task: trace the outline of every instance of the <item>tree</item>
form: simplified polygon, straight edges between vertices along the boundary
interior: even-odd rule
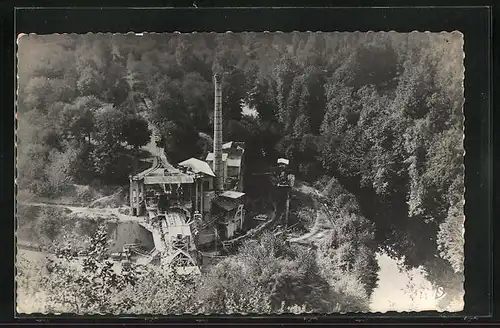
[[[50,273],[45,280],[49,292],[48,299],[51,312],[60,312],[84,314],[114,313],[116,314],[123,313],[129,310],[133,304],[130,298],[114,298],[116,294],[121,292],[130,284],[134,284],[136,280],[136,273],[125,266],[120,274],[116,273],[111,262],[105,260],[107,239],[105,226],[101,226],[92,239],[89,247],[85,252],[86,256],[81,263],[82,267],[80,271],[75,265],[76,258],[65,249],[60,249],[58,256],[64,258],[66,261],[51,260],[48,264]]]
[[[246,313],[288,312],[292,306],[304,307],[308,311],[328,311],[330,304],[330,294],[326,283],[319,274],[314,255],[306,251],[285,245],[284,240],[269,233],[262,236],[260,241],[248,241],[241,248],[238,254],[225,260],[214,267],[202,283],[200,298],[206,312],[228,313],[239,311]]]
[[[67,182],[87,183],[94,179],[107,183],[125,183],[127,175],[133,170],[138,148],[148,140],[147,123],[135,116],[139,112],[158,128],[169,160],[174,163],[193,156],[202,156],[211,145],[200,136],[212,133],[213,101],[213,72],[222,73],[224,125],[225,138],[245,140],[247,145],[248,170],[263,172],[281,156],[288,157],[298,178],[314,182],[324,175],[333,177],[357,198],[357,205],[368,220],[376,224],[375,238],[383,248],[392,249],[397,256],[405,256],[406,264],[414,266],[429,262],[429,276],[440,282],[442,272],[453,272],[459,262],[462,190],[458,181],[463,181],[463,37],[456,33],[441,34],[353,33],[297,33],[288,34],[205,34],[130,36],[23,36],[20,41],[20,55],[19,79],[18,180],[20,188],[47,195]],[[279,263],[286,276],[279,276],[280,281],[297,281],[304,277],[294,275],[292,263]],[[242,101],[258,112],[258,118],[251,119],[242,114]],[[346,242],[344,248],[333,253],[353,252],[353,245]],[[353,206],[350,198],[342,196],[334,201],[340,204],[345,200]],[[361,213],[352,216],[346,215],[347,220],[360,221]],[[70,174],[59,179],[58,170],[65,172],[68,165]]]
[[[366,219],[355,214],[342,213],[335,220],[334,228],[325,238],[320,247],[320,254],[319,256],[323,274],[328,280],[334,291],[343,296],[347,304],[343,304],[351,311],[364,311],[368,310],[368,302],[371,294],[376,286],[378,266],[375,257],[374,229]]]
[[[460,128],[461,124],[456,121],[457,115],[450,112],[452,106],[460,106],[462,97],[450,73],[442,74],[449,66],[442,61],[448,54],[441,52],[446,40],[432,37],[410,36],[406,39],[382,34],[371,36],[355,47],[355,51],[335,70],[326,87],[327,107],[321,130],[323,142],[322,161],[327,172],[338,177],[353,192],[357,194],[364,211],[377,225],[377,237],[383,245],[388,245],[400,255],[405,255],[406,262],[416,265],[435,255],[437,246],[435,242],[439,224],[445,219],[449,205],[447,195],[450,183],[458,176],[463,177],[460,171],[463,151]],[[438,75],[449,82],[453,87],[453,93],[437,80]],[[462,71],[458,60],[452,61],[456,72]],[[455,54],[460,42],[447,49]],[[455,100],[447,100],[452,93]]]
[[[59,152],[55,150],[51,152],[50,156],[51,160],[46,169],[46,174],[52,195],[57,195],[64,191],[64,188],[68,186],[72,182],[73,172],[77,158],[78,154],[78,150],[71,147],[66,147],[66,152]]]
[[[312,66],[305,69],[304,78],[304,84],[302,92],[302,101],[301,105],[304,109],[304,113],[308,116],[310,123],[311,129],[314,134],[319,134],[321,124],[323,120],[324,112],[326,105],[326,92],[324,87],[325,83],[324,70]]]
[[[449,261],[454,271],[462,273],[464,269],[464,220],[463,209],[458,204],[450,208],[448,216],[442,224],[439,227],[437,238],[438,248],[441,257]]]
[[[68,84],[66,85],[65,81],[60,79],[51,79],[46,77],[38,76],[30,79],[21,93],[25,95],[22,99],[23,108],[30,109],[37,109],[42,112],[46,112],[49,105],[57,101],[67,101],[71,99],[73,91]]]
[[[200,313],[200,304],[196,298],[197,277],[192,275],[183,276],[178,274],[173,268],[165,265],[161,265],[157,267],[149,267],[141,268],[141,273],[138,277],[134,285],[130,285],[119,294],[118,299],[130,299],[133,305],[127,312],[137,314],[155,314],[159,315],[172,314]]]
[[[254,86],[248,94],[247,99],[249,106],[256,109],[260,118],[266,122],[277,122],[278,107],[276,89],[276,84],[275,80],[268,76],[266,76],[254,82]]]
[[[137,148],[145,145],[150,141],[151,132],[149,129],[147,121],[139,117],[132,115],[126,117],[123,128],[124,140],[127,144],[135,148]]]
[[[92,96],[89,97],[81,97],[77,98],[70,104],[64,104],[62,108],[58,110],[53,114],[58,116],[57,118],[63,131],[63,135],[67,139],[71,138],[75,140],[81,145],[85,142],[90,145],[91,141],[91,138],[95,128],[95,112],[104,104]]]
[[[222,93],[222,97],[223,119],[229,119],[240,120],[242,115],[242,102],[246,95],[246,82],[244,74],[242,69],[237,68],[233,68],[225,72],[222,76],[222,80],[221,87],[223,91]]]
[[[209,121],[210,123],[209,115],[213,110],[214,97],[213,92],[213,86],[210,79],[209,82],[203,78],[202,75],[196,72],[188,73],[183,78],[181,90],[183,101],[186,107],[186,111],[190,117],[191,124],[195,126],[198,131],[206,131],[210,130]]]
[[[319,246],[318,260],[324,276],[329,283],[332,289],[340,295],[340,305],[350,311],[366,311],[368,307],[368,301],[377,283],[378,265],[375,256],[377,245],[375,237],[375,225],[362,216],[360,205],[355,197],[339,184],[338,179],[332,178],[326,184],[322,192],[325,198],[317,201],[327,204],[326,212],[321,215],[327,215],[332,222],[332,228],[321,242]]]
[[[288,118],[290,114],[288,112],[287,104],[289,97],[294,81],[296,75],[297,65],[293,60],[290,55],[284,55],[276,66],[274,72],[276,78],[277,84],[276,88],[277,90],[278,114],[279,120],[284,126],[286,130],[290,123]]]

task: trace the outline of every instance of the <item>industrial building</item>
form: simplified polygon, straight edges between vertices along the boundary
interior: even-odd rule
[[[154,157],[152,166],[146,170],[130,177],[130,206],[132,215],[145,218],[139,224],[141,228],[135,228],[127,243],[116,236],[114,237],[121,242],[115,242],[114,249],[128,245],[127,251],[134,250],[144,263],[156,263],[158,256],[161,262],[174,265],[183,272],[193,272],[197,262],[196,249],[206,247],[223,240],[230,239],[242,231],[245,214],[244,208],[243,177],[244,170],[243,161],[245,149],[244,143],[234,141],[223,143],[222,136],[222,109],[220,77],[215,74],[214,144],[213,151],[206,156],[205,161],[193,157],[174,165],[169,163],[161,148]],[[152,239],[154,247],[150,247]]]
[[[223,176],[223,184],[225,190],[236,190],[241,192],[243,189],[243,158],[245,150],[244,143],[240,142],[229,142],[222,145],[222,154]],[[210,152],[206,157],[206,161],[209,165],[213,167],[214,159],[214,153]]]

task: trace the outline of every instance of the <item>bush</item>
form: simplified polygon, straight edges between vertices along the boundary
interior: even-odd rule
[[[354,228],[355,222],[350,221],[356,218],[351,217],[343,222],[337,221],[332,230],[325,238],[320,246],[318,253],[318,262],[322,270],[322,274],[329,283],[333,291],[340,295],[339,305],[342,311],[368,311],[369,300],[372,292],[376,286],[378,266],[375,256],[375,249],[366,238],[374,238],[374,234],[357,237],[359,230]],[[364,243],[368,242],[368,246]]]
[[[291,217],[290,224],[294,224],[294,219],[305,228],[307,229],[311,229],[314,223],[316,216],[316,214],[314,210],[310,208],[300,208],[294,211],[293,210]]]
[[[144,274],[139,276],[133,285],[129,285],[121,292],[116,295],[117,300],[128,300],[132,305],[128,313],[141,314],[154,314],[158,315],[167,314],[174,314],[195,313],[199,312],[200,305],[196,298],[197,279],[193,276],[179,276],[172,268],[165,266],[151,267],[144,268]]]
[[[464,267],[464,225],[465,217],[462,210],[458,204],[449,209],[448,215],[444,222],[440,224],[437,239],[439,254],[442,258],[448,261],[456,273],[463,273]]]
[[[37,230],[39,234],[41,240],[45,240],[48,243],[54,240],[59,234],[61,230],[61,226],[60,222],[61,218],[47,213],[47,211],[42,210],[41,214],[37,220]]]
[[[327,197],[333,222],[332,228],[321,242],[318,253],[318,261],[322,269],[323,276],[327,279],[332,289],[340,295],[343,309],[350,311],[368,311],[368,302],[371,294],[376,286],[377,279],[378,265],[375,257],[377,246],[375,239],[375,225],[360,214],[360,208],[356,198],[342,187],[336,179],[332,177],[323,190],[323,194]]]
[[[91,188],[93,187],[86,186],[74,185],[76,193],[75,197],[75,201],[79,203],[88,203],[100,195]]]
[[[346,190],[335,177],[331,177],[327,183],[323,185],[322,194],[328,198],[330,202],[337,210],[341,210],[347,213],[354,213],[359,214],[361,213],[360,206],[355,196]]]
[[[224,260],[212,268],[208,274],[203,280],[198,293],[198,297],[202,305],[202,313],[266,313],[273,312],[268,298],[258,285],[256,279],[254,279],[246,272],[244,264],[230,259],[232,260]]]
[[[269,313],[290,312],[293,307],[304,307],[305,311],[322,312],[328,312],[332,310],[332,295],[325,280],[320,276],[314,254],[309,250],[304,250],[286,245],[283,239],[267,233],[259,241],[253,240],[247,241],[240,249],[239,253],[223,261],[212,268],[202,283],[200,291],[200,300],[207,312],[218,313],[228,313],[225,311],[242,311],[246,313]]]
[[[89,207],[98,208],[116,207],[120,207],[128,204],[128,187],[122,187],[124,188],[119,187],[109,191],[109,195],[96,199],[89,204]],[[124,209],[119,209],[122,211]]]
[[[45,170],[45,175],[49,184],[49,190],[52,195],[59,195],[72,181],[72,174],[71,169],[74,165],[74,163],[77,158],[78,154],[77,150],[68,145],[67,150],[64,152],[53,150],[50,155],[51,160],[49,164]]]

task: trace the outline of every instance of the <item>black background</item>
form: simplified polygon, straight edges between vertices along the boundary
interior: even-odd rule
[[[0,165],[1,259],[3,263],[0,273],[0,323],[44,323],[49,324],[83,322],[87,325],[95,322],[144,324],[148,323],[203,322],[215,325],[242,323],[307,323],[311,324],[396,322],[405,323],[436,323],[453,322],[457,324],[467,322],[487,323],[500,322],[500,302],[494,298],[494,290],[499,291],[499,284],[493,280],[493,248],[498,249],[499,243],[494,244],[494,231],[499,229],[493,218],[497,216],[500,199],[493,191],[493,181],[498,182],[492,171],[500,163],[492,151],[498,148],[498,132],[493,132],[493,122],[498,113],[494,113],[494,99],[499,99],[492,84],[498,80],[500,56],[496,31],[500,30],[493,16],[500,18],[500,8],[481,6],[477,0],[472,8],[464,2],[447,3],[448,6],[462,5],[462,7],[410,7],[415,4],[406,3],[406,7],[386,7],[392,5],[403,5],[400,1],[396,3],[365,1],[364,7],[319,7],[331,5],[325,2],[252,2],[253,8],[222,8],[229,5],[250,6],[244,3],[196,0],[148,3],[136,1],[80,1],[79,7],[66,1],[48,1],[44,4],[27,1],[2,5],[0,20],[1,31],[0,98],[2,102],[1,113]],[[131,317],[125,319],[99,316],[95,317],[69,316],[47,317],[36,315],[15,317],[14,254],[14,159],[14,123],[16,35],[20,33],[35,33],[39,34],[103,32],[125,33],[130,32],[203,32],[207,31],[224,32],[229,30],[234,32],[249,31],[396,31],[400,32],[423,31],[437,32],[458,30],[465,35],[465,77],[466,157],[466,223],[465,310],[456,314],[437,312],[335,315],[330,316],[310,315],[300,317],[206,316],[192,316],[142,319]],[[272,5],[296,8],[264,8]],[[183,8],[160,9],[159,7],[183,6]],[[353,6],[345,0],[343,6]],[[317,8],[299,8],[313,5]],[[157,7],[145,9],[145,5]],[[434,1],[428,5],[437,6]],[[58,7],[40,7],[49,5]]]

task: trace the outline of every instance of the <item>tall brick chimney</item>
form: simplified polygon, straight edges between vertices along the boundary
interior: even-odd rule
[[[222,157],[222,112],[221,79],[219,75],[215,74],[214,76],[215,94],[214,122],[214,162],[213,167],[215,176],[215,189],[216,193],[223,191],[223,187],[224,173]]]

